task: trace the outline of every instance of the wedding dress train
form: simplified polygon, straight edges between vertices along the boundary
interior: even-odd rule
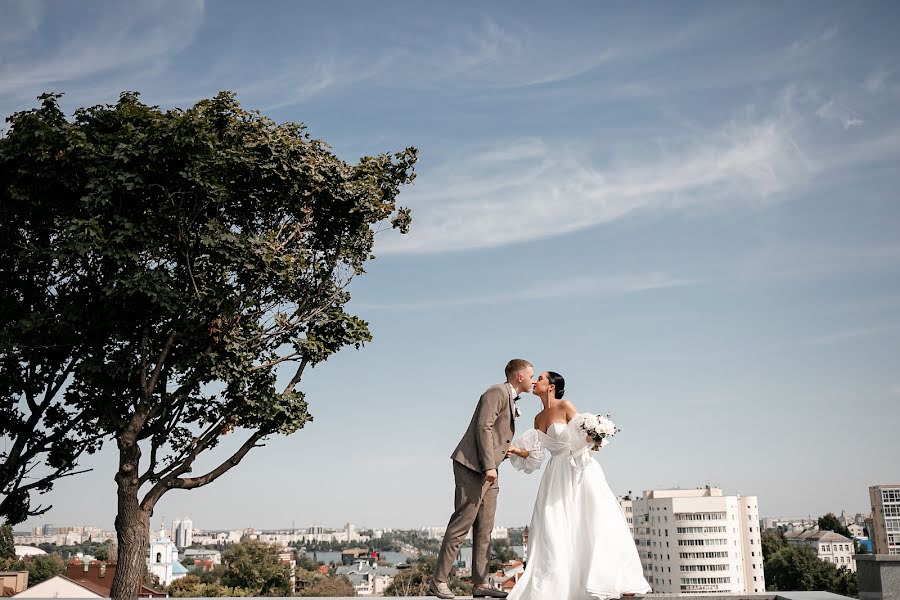
[[[651,589],[643,575],[641,563],[624,515],[617,499],[608,486],[601,466],[594,460],[580,425],[585,416],[578,414],[568,423],[552,423],[546,434],[533,428],[525,432],[513,444],[529,451],[528,459],[513,455],[510,460],[515,468],[530,473],[540,467],[546,450],[551,454],[541,480],[530,525],[526,569],[509,595],[509,600],[549,600],[553,599],[584,600],[618,598],[624,593],[647,593]]]

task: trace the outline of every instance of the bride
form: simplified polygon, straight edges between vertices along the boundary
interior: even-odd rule
[[[602,469],[590,452],[596,448],[580,427],[584,418],[569,401],[563,400],[565,381],[557,372],[543,372],[534,385],[533,393],[541,398],[543,409],[535,418],[534,427],[516,439],[507,454],[515,468],[530,473],[540,467],[546,450],[551,455],[541,480],[531,520],[526,570],[509,595],[509,600],[588,599],[605,599],[650,592],[650,587],[643,576],[640,560],[620,505],[608,486]]]

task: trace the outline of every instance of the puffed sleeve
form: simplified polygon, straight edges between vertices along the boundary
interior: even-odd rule
[[[577,452],[587,446],[592,445],[588,438],[583,426],[587,413],[576,413],[568,423],[567,430],[572,452]]]
[[[514,454],[510,458],[511,464],[518,470],[530,473],[540,468],[542,462],[544,457],[544,449],[536,429],[530,429],[514,440],[513,445],[520,448],[527,450],[529,454],[526,459]]]

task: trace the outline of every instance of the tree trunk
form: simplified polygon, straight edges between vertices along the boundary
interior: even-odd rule
[[[140,457],[140,450],[136,443],[127,441],[127,434],[118,440],[120,455],[120,466],[115,478],[118,490],[117,515],[115,521],[118,543],[117,564],[110,594],[111,599],[137,600],[143,576],[147,567],[146,558],[149,543],[151,507],[145,510],[141,506],[138,499],[139,487],[138,469]]]

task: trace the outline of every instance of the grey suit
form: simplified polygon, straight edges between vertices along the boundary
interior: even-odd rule
[[[515,430],[514,411],[514,400],[511,396],[509,386],[504,383],[491,386],[482,394],[467,430],[452,455],[455,484],[454,511],[450,518],[433,575],[435,581],[446,581],[460,547],[469,530],[473,529],[472,582],[475,586],[486,581],[488,572],[490,549],[490,534],[493,528],[497,497],[499,490],[498,480],[491,484],[485,479],[484,471],[496,469],[505,458]]]

